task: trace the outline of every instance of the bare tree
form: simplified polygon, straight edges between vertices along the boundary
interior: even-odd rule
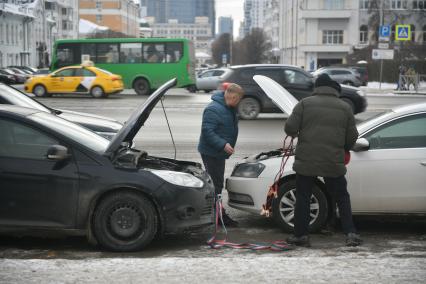
[[[263,30],[259,28],[254,28],[242,41],[244,47],[246,59],[246,63],[254,64],[267,62],[268,58],[268,53],[271,48],[271,44]]]
[[[222,65],[223,64],[222,59],[222,57],[225,53],[227,56],[227,61],[229,64],[230,48],[230,42],[231,38],[229,33],[224,33],[219,36],[212,44],[212,55],[214,63],[218,65]]]

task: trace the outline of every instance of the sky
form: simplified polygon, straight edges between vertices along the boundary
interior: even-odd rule
[[[234,32],[233,30],[234,38],[238,36],[239,29],[239,25],[242,20],[243,20],[244,16],[243,8],[244,0],[215,0],[216,4],[216,17],[218,18],[221,16],[226,16],[226,17],[230,16],[233,18],[234,22]]]

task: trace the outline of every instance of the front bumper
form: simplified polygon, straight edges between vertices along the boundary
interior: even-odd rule
[[[166,233],[172,233],[182,231],[189,228],[212,224],[214,219],[213,215],[214,197],[214,187],[210,178],[206,174],[206,179],[203,179],[204,183],[204,188],[190,188],[177,186],[167,183],[163,184],[157,194],[156,194],[161,203],[163,229],[162,231]]]
[[[266,197],[270,186],[271,186],[273,181],[269,178],[248,178],[236,177],[230,176],[226,181],[226,188],[228,192],[228,205],[233,208],[257,214],[261,213],[262,206],[266,201]]]

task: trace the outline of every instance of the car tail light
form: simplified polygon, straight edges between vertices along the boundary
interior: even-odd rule
[[[221,90],[226,91],[229,86],[231,83],[229,82],[223,82],[221,86]]]
[[[111,80],[114,81],[119,80],[121,79],[117,76],[111,76]]]

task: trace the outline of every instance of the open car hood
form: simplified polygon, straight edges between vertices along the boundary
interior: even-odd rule
[[[298,102],[298,100],[283,87],[275,81],[265,76],[261,75],[255,75],[253,78],[256,83],[260,86],[268,97],[285,113],[291,116],[293,109]]]
[[[131,143],[138,132],[148,118],[151,112],[155,106],[161,99],[168,90],[176,85],[177,79],[175,78],[165,83],[161,86],[144,102],[138,107],[135,110],[125,124],[121,129],[114,137],[111,141],[106,150],[105,155],[109,156],[113,156],[115,152],[119,149],[123,142]]]

